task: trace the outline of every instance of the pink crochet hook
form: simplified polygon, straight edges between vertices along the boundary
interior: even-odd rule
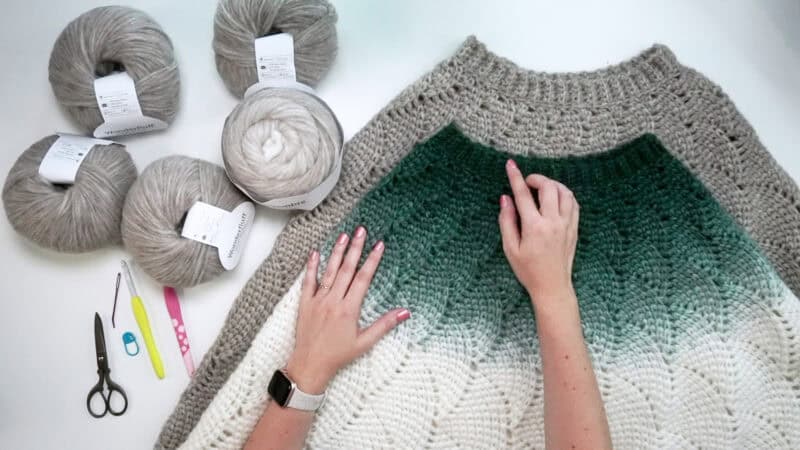
[[[178,343],[188,375],[192,377],[194,373],[195,369],[192,357],[190,352],[190,348],[182,316],[179,300],[176,292],[174,288],[165,286],[163,290],[166,305]]]

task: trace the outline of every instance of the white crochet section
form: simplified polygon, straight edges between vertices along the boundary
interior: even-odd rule
[[[269,382],[274,371],[284,366],[288,357],[294,346],[294,334],[302,283],[305,273],[304,269],[284,297],[276,305],[273,313],[267,320],[243,360],[221,390],[216,395],[213,408],[208,408],[188,439],[181,445],[181,449],[234,448],[241,448],[263,412],[269,397],[267,390]]]
[[[620,357],[593,352],[594,364],[610,423],[615,448],[800,448],[800,427],[795,423],[800,415],[800,301],[776,278],[776,297],[733,306],[730,325],[724,332],[685,336],[668,355],[654,342],[637,345]],[[372,448],[543,448],[543,394],[537,347],[528,355],[515,355],[505,361],[497,354],[478,365],[465,362],[472,341],[468,335],[426,344],[424,348],[409,346],[412,327],[400,326],[365,356],[341,371],[331,384],[326,402],[319,412],[306,444],[313,448],[367,449]],[[212,402],[182,448],[237,449],[243,445],[263,411],[268,400],[267,387],[272,372],[284,364],[292,346],[302,273],[259,333],[246,356]]]

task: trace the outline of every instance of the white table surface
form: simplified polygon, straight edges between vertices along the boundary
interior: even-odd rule
[[[348,139],[400,91],[453,52],[469,34],[475,34],[493,50],[527,68],[551,71],[591,70],[629,58],[656,41],[669,45],[682,62],[705,73],[730,95],[777,160],[796,180],[800,178],[800,39],[800,3],[794,1],[616,1],[610,2],[449,0],[359,1],[334,1],[338,11],[339,54],[331,71],[319,87],[319,93],[336,110]],[[115,279],[124,250],[116,248],[75,256],[40,249],[15,233],[3,216],[0,220],[0,283],[2,307],[0,314],[0,447],[10,449],[36,448],[131,449],[149,448],[188,381],[161,295],[160,286],[140,273],[138,286],[146,302],[166,368],[166,379],[156,380],[146,354],[131,358],[122,353],[121,332],[132,329],[142,340],[133,320],[128,296],[123,281],[115,330],[109,324]],[[56,104],[48,82],[47,67],[51,47],[62,28],[81,12],[108,2],[99,0],[7,0],[0,16],[0,119],[0,176],[4,176],[20,153],[33,142],[55,131],[75,132],[79,130]],[[132,0],[126,3],[150,13],[173,40],[181,70],[181,107],[177,119],[166,132],[123,138],[140,171],[151,161],[170,154],[186,154],[221,164],[219,144],[223,121],[236,103],[216,73],[211,44],[215,0]],[[198,363],[215,338],[236,295],[269,251],[288,214],[260,209],[240,267],[209,283],[179,293],[194,358]],[[112,377],[126,389],[131,405],[122,417],[91,418],[84,407],[87,391],[96,381],[92,323],[95,310],[104,315]]]

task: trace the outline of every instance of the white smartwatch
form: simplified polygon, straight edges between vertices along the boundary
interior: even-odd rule
[[[325,393],[316,395],[305,393],[298,388],[295,382],[290,379],[283,369],[275,371],[268,387],[268,392],[273,399],[282,407],[287,407],[300,410],[309,411],[316,411],[324,404]]]

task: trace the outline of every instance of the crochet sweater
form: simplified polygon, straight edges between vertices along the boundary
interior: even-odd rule
[[[262,327],[302,270],[306,249],[319,245],[335,226],[410,152],[415,143],[424,141],[451,122],[467,135],[478,142],[512,154],[556,157],[596,154],[650,132],[658,137],[675,158],[700,180],[729,214],[747,231],[791,289],[800,290],[800,193],[785,173],[774,163],[751,129],[720,89],[696,72],[679,64],[667,47],[655,46],[629,61],[595,72],[571,74],[544,74],[525,70],[491,53],[474,38],[469,38],[456,54],[406,90],[347,144],[341,180],[330,196],[315,210],[293,217],[276,242],[272,252],[250,280],[234,304],[225,325],[161,433],[156,447],[174,448],[184,442],[216,394],[242,360]],[[631,414],[630,421],[642,420],[639,414]]]
[[[798,448],[800,431],[795,422],[800,415],[800,305],[754,244],[696,179],[649,134],[606,153],[573,158],[516,157],[522,171],[546,174],[571,186],[582,209],[573,275],[587,344],[593,359],[615,445],[619,448]],[[503,165],[509,155],[469,141],[455,127],[448,127],[403,159],[328,236],[322,248],[327,255],[339,233],[364,222],[370,226],[370,240],[383,239],[388,250],[365,301],[362,317],[365,325],[398,304],[413,310],[413,317],[364,357],[335,376],[306,443],[312,448],[507,448],[543,447],[543,385],[534,318],[529,299],[505,260],[497,223],[498,197],[510,193]],[[240,448],[265,409],[270,374],[284,365],[293,347],[300,277],[259,332],[246,355],[195,426],[183,448]]]

